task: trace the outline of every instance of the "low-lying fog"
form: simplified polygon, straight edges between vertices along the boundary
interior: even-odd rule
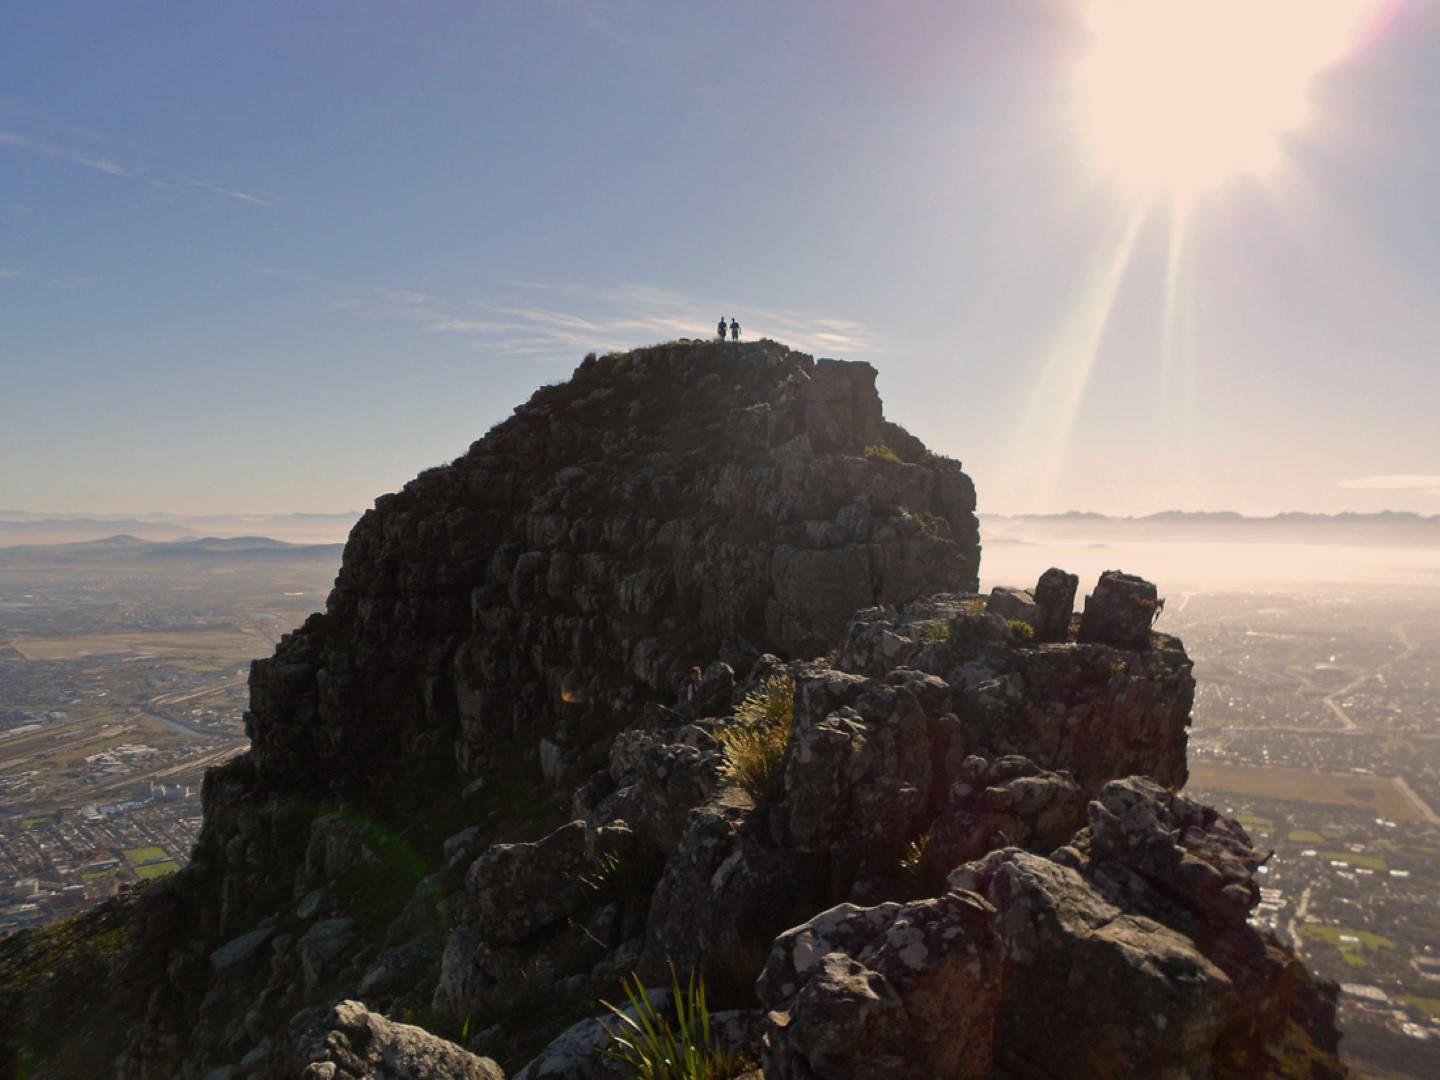
[[[981,588],[984,592],[999,584],[1031,588],[1043,570],[1054,565],[1080,576],[1080,595],[1088,592],[1101,572],[1115,569],[1137,574],[1155,582],[1163,594],[1187,590],[1222,591],[1282,588],[1369,587],[1381,592],[1406,587],[1440,588],[1440,547],[1428,547],[1197,539],[1181,535],[1172,540],[1059,536],[1039,531],[1028,534],[1008,523],[997,527],[982,520]]]

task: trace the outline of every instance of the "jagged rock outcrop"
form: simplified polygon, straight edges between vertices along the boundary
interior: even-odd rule
[[[260,775],[279,785],[303,777],[337,795],[373,798],[376,770],[401,764],[418,775],[469,773],[518,748],[548,756],[551,779],[568,778],[600,728],[648,696],[669,696],[691,663],[740,642],[799,656],[827,649],[858,607],[911,600],[938,587],[974,588],[979,563],[973,487],[957,463],[931,455],[912,437],[884,420],[870,365],[810,358],[765,342],[731,349],[703,345],[656,348],[584,362],[567,384],[544,388],[453,464],[424,473],[399,493],[382,497],[353,529],[328,607],[254,668],[248,726]]]
[[[596,1074],[597,998],[615,999],[632,971],[653,988],[702,973],[734,1047],[773,1078],[1094,1075],[1257,1075],[1277,1071],[1281,1047],[1304,1047],[1318,1077],[1334,1058],[1333,999],[1277,944],[1248,927],[1257,861],[1240,827],[1180,796],[1194,678],[1180,642],[1150,630],[1159,595],[1144,579],[1107,573],[1074,624],[1075,577],[1053,568],[1032,589],[978,596],[974,491],[962,471],[883,418],[871,367],[808,358],[775,345],[680,344],[585,361],[567,384],[544,388],[462,457],[383,498],[355,528],[330,602],[251,672],[251,752],[206,776],[206,822],[190,865],[136,902],[113,979],[143,1009],[117,1069],[123,1079],[321,1077]],[[745,785],[734,776],[735,739],[764,725],[773,758]]]

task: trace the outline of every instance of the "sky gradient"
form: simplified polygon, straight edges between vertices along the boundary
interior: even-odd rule
[[[291,512],[360,509],[426,467],[455,457],[540,384],[566,377],[584,353],[708,333],[721,313],[807,352],[874,362],[889,417],[968,466],[987,512],[1403,509],[1440,514],[1440,66],[1440,2],[1390,3],[1361,43],[1304,85],[1309,119],[1282,137],[1283,162],[1263,179],[1239,174],[1189,199],[1135,192],[1106,174],[1081,119],[1076,77],[1095,47],[1085,2],[691,4],[638,0],[196,4],[75,2],[5,7],[0,26],[0,507],[45,511]]]

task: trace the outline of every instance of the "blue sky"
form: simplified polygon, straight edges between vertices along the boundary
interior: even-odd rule
[[[1077,111],[1076,75],[1095,45],[1086,2],[701,3],[592,0],[467,3],[75,3],[5,6],[0,32],[0,507],[62,511],[278,512],[359,509],[427,466],[453,458],[539,384],[567,376],[584,352],[707,332],[722,312],[798,348],[876,363],[889,415],[971,470],[988,511],[1322,510],[1395,508],[1440,513],[1440,187],[1440,3],[1392,2],[1361,42],[1305,84],[1310,119],[1281,137],[1285,165],[1272,176],[1236,175],[1188,201],[1178,246],[1172,195],[1139,195],[1102,169]]]

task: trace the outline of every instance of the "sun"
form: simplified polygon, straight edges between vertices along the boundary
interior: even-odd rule
[[[1141,190],[1191,193],[1210,188],[1238,174],[1266,175],[1282,161],[1282,137],[1305,126],[1310,114],[1310,86],[1318,73],[1342,59],[1385,5],[1381,0],[1097,0],[1086,11],[1093,46],[1080,67],[1080,98],[1085,132],[1102,169],[1121,183]]]

